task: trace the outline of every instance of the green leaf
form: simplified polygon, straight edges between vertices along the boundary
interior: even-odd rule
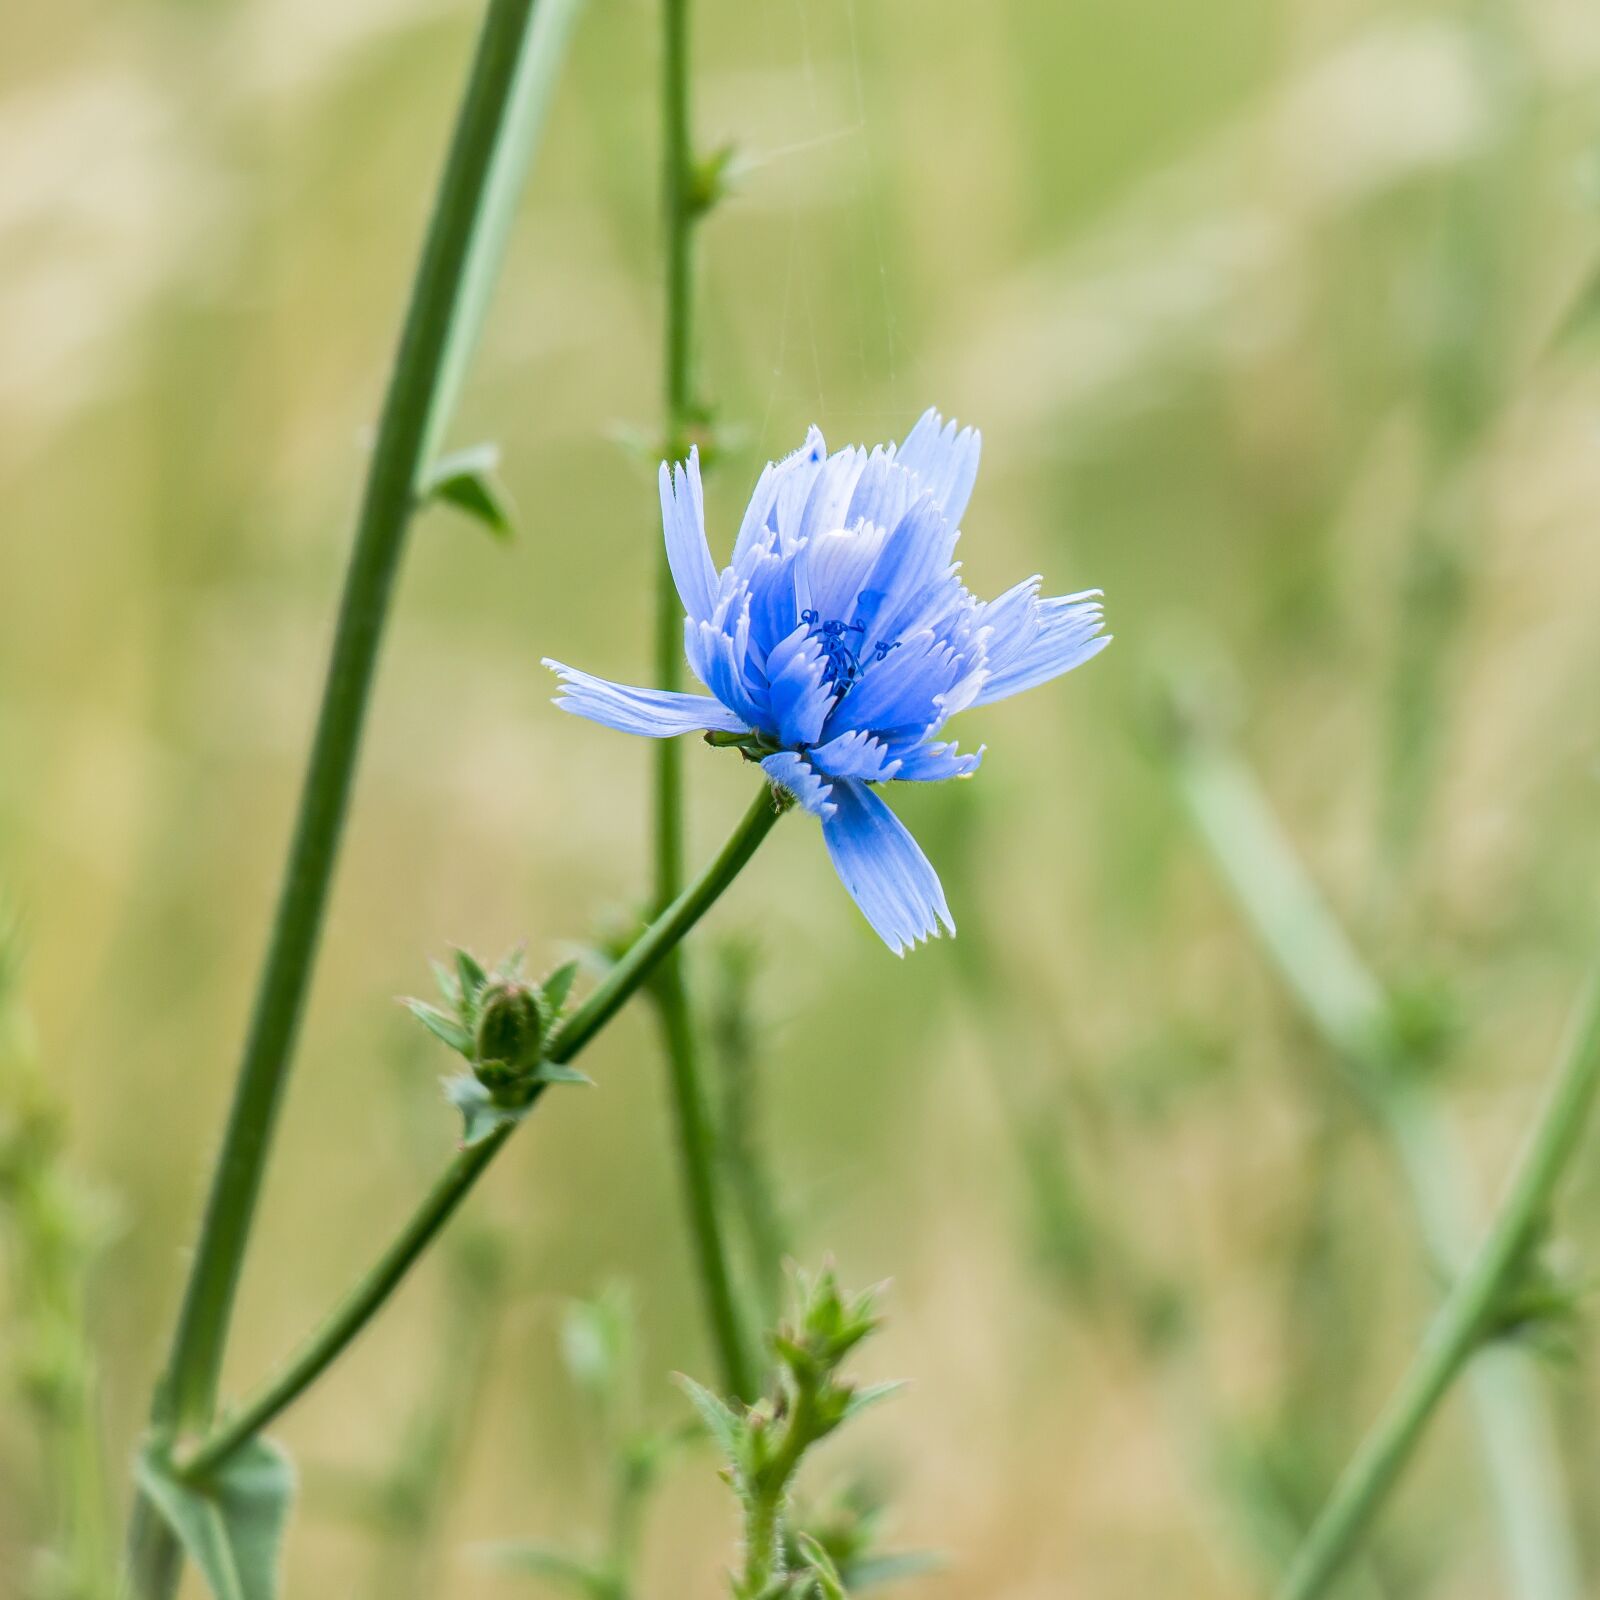
[[[443,964],[436,960],[430,960],[430,965],[442,998],[453,1007],[459,1008],[461,1001],[460,987],[455,977]]]
[[[454,953],[463,1001],[475,1003],[479,994],[488,982],[488,976],[481,964],[467,950],[458,948]]]
[[[703,216],[729,195],[739,179],[748,169],[748,163],[742,161],[737,147],[730,141],[694,162],[691,169],[688,201],[695,215]]]
[[[842,1420],[852,1420],[867,1409],[892,1396],[907,1386],[902,1380],[885,1382],[860,1388],[853,1393],[843,1414]]]
[[[520,944],[515,947],[497,964],[496,973],[503,978],[514,980],[521,980],[526,957],[525,945]]]
[[[496,1101],[488,1089],[468,1072],[443,1080],[445,1098],[460,1112],[463,1121],[462,1146],[467,1149],[480,1143],[501,1127],[521,1122],[530,1107],[528,1103],[520,1106],[502,1104]]]
[[[551,1062],[547,1060],[541,1062],[530,1081],[545,1084],[578,1084],[593,1086],[594,1080],[581,1071],[566,1064]]]
[[[272,1442],[258,1437],[239,1447],[201,1487],[177,1478],[164,1454],[148,1448],[141,1453],[135,1466],[139,1484],[201,1574],[215,1600],[273,1600],[278,1591],[278,1556],[294,1491],[294,1472],[288,1457]]]
[[[415,998],[407,998],[403,1002],[411,1013],[438,1038],[453,1050],[464,1055],[470,1055],[473,1043],[472,1036],[461,1023],[435,1006]]]
[[[839,1572],[832,1559],[819,1541],[810,1534],[802,1533],[797,1537],[801,1555],[812,1575],[813,1583],[820,1600],[848,1600],[848,1595]]]
[[[562,965],[542,981],[541,990],[553,1016],[559,1017],[564,1008],[581,963],[574,960]]]
[[[494,476],[498,463],[498,448],[492,444],[483,444],[442,457],[424,472],[419,489],[421,503],[440,503],[449,505],[481,523],[499,540],[508,541],[514,532],[510,501]]]
[[[538,0],[519,51],[505,121],[495,145],[484,194],[473,225],[471,240],[428,419],[425,456],[431,456],[450,420],[484,322],[526,180],[558,82],[569,39],[584,0]]]
[[[557,1548],[534,1541],[504,1541],[476,1547],[476,1553],[488,1563],[502,1570],[551,1579],[575,1592],[601,1600],[606,1600],[615,1593],[615,1584],[603,1570]]]
[[[711,1391],[685,1375],[679,1374],[676,1380],[699,1414],[705,1426],[731,1465],[737,1467],[741,1460],[744,1426],[740,1419],[724,1401]]]

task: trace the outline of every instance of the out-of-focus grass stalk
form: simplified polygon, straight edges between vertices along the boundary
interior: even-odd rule
[[[193,1483],[203,1479],[304,1393],[358,1336],[434,1240],[519,1124],[507,1120],[478,1142],[460,1150],[396,1237],[276,1378],[235,1409],[174,1465],[179,1474]],[[603,980],[554,1032],[543,1059],[556,1066],[571,1062],[637,990],[651,979],[663,958],[675,948],[746,865],[785,808],[766,782],[719,854],[611,968]],[[531,1108],[543,1090],[537,1086],[527,1105]]]
[[[1216,733],[1191,725],[1177,739],[1175,765],[1178,787],[1199,832],[1263,947],[1389,1138],[1411,1191],[1426,1249],[1443,1280],[1454,1283],[1466,1267],[1476,1227],[1476,1204],[1460,1145],[1397,1036],[1384,991],[1360,959],[1298,860],[1248,769]],[[1469,1386],[1500,1527],[1509,1591],[1529,1600],[1582,1600],[1578,1560],[1562,1504],[1565,1491],[1547,1410],[1528,1356],[1510,1349],[1488,1353],[1469,1373]]]
[[[689,0],[661,0],[661,217],[665,257],[663,370],[666,456],[674,462],[688,455],[693,409],[693,245],[698,219],[693,203],[694,172],[689,97]],[[682,751],[678,740],[660,740],[655,747],[654,850],[656,906],[668,904],[678,890],[683,870]],[[655,629],[655,667],[659,686],[672,688],[681,676],[682,614],[664,547],[658,536],[653,542],[658,551]]]
[[[44,1468],[41,1478],[45,1514],[52,1521],[44,1592],[64,1600],[108,1600],[113,1591],[114,1566],[105,1452],[98,1411],[98,1366],[88,1327],[89,1276],[105,1232],[101,1202],[73,1176],[65,1161],[60,1116],[38,1071],[31,1031],[19,997],[20,938],[15,923],[0,906],[0,1222],[14,1295],[6,1342],[37,1418]]]
[[[1279,1590],[1279,1600],[1311,1600],[1325,1592],[1399,1476],[1435,1410],[1468,1361],[1491,1334],[1493,1322],[1528,1263],[1567,1165],[1580,1143],[1600,1081],[1600,975],[1590,980],[1573,1017],[1557,1070],[1486,1235],[1437,1314],[1409,1371],[1347,1468],[1306,1539]],[[1519,1596],[1533,1591],[1518,1587]]]
[[[334,644],[293,836],[234,1095],[169,1360],[153,1401],[152,1426],[158,1437],[208,1423],[214,1405],[232,1309],[319,940],[392,591],[433,441],[445,425],[440,386],[465,363],[503,239],[516,158],[503,148],[510,135],[536,130],[538,115],[517,106],[517,93],[547,93],[554,73],[531,70],[533,0],[491,0],[433,211],[378,429],[339,612]],[[181,1563],[176,1541],[139,1498],[130,1535],[130,1569],[137,1591],[149,1600],[174,1592]]]
[[[763,1326],[775,1326],[783,1310],[784,1260],[789,1253],[788,1234],[760,1131],[761,1073],[752,992],[758,956],[749,944],[727,942],[716,952],[715,983],[708,1006],[708,1038],[721,1082],[718,1124],[719,1151],[743,1231],[753,1287]]]
[[[757,1380],[731,1272],[721,1208],[714,1136],[704,1085],[692,1006],[681,956],[673,952],[661,965],[653,985],[668,1065],[682,1186],[704,1308],[725,1391],[748,1401],[756,1397]],[[693,363],[693,237],[707,206],[698,189],[690,123],[689,0],[661,0],[662,222],[665,244],[664,402],[667,456],[675,462],[687,455],[696,411]],[[654,800],[654,907],[658,910],[676,898],[682,883],[684,819],[681,740],[656,741]],[[682,611],[663,546],[656,578],[655,682],[662,688],[675,687],[681,675]]]
[[[516,213],[538,148],[571,36],[586,0],[537,0],[519,50],[502,126],[492,148],[478,212],[450,315],[448,335],[433,392],[421,453],[424,468],[436,457],[454,413],[492,302]]]
[[[1527,127],[1532,106],[1524,48],[1517,36],[1518,21],[1504,0],[1479,0],[1465,36],[1473,48],[1488,134],[1485,149],[1461,171],[1444,175],[1441,217],[1424,304],[1427,318],[1420,383],[1425,477],[1406,549],[1395,623],[1396,650],[1390,667],[1378,836],[1378,896],[1389,899],[1404,885],[1415,860],[1449,717],[1450,656],[1471,598],[1474,551],[1479,541],[1482,498],[1469,482],[1475,458],[1504,404],[1509,301],[1505,217],[1520,174],[1513,159],[1515,135]]]

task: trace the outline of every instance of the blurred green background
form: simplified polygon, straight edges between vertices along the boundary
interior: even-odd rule
[[[702,996],[728,995],[730,937],[754,952],[746,1004],[760,1116],[795,1254],[893,1285],[865,1370],[914,1382],[832,1451],[814,1485],[864,1470],[893,1498],[893,1546],[940,1548],[950,1564],[904,1591],[973,1599],[1257,1594],[1400,1370],[1439,1291],[1393,1151],[1280,981],[1189,821],[1167,696],[1247,761],[1357,948],[1399,998],[1424,1096],[1462,1136],[1468,1187],[1486,1202],[1528,1117],[1596,934],[1600,373],[1573,311],[1600,246],[1600,18],[1581,0],[1410,6],[1343,0],[943,0],[700,0],[694,82],[700,142],[738,141],[746,174],[702,235],[702,375],[737,443],[706,488],[714,549],[726,552],[754,474],[817,421],[833,445],[901,436],[928,403],[983,428],[986,454],[961,553],[981,593],[1038,569],[1049,593],[1101,585],[1118,644],[1080,675],[970,719],[990,753],[979,779],[895,798],[943,874],[961,935],[894,962],[851,907],[805,820],[786,825],[718,911],[691,956]],[[435,0],[65,4],[0,22],[0,871],[26,944],[4,1106],[58,1102],[67,1162],[107,1211],[87,1312],[112,1476],[129,1457],[173,1312],[284,847],[371,427],[476,11]],[[404,1215],[455,1137],[435,1085],[447,1059],[395,1006],[452,942],[491,956],[525,939],[536,971],[634,904],[646,879],[648,748],[555,712],[541,655],[644,682],[658,534],[653,473],[616,442],[659,416],[656,12],[638,0],[591,0],[580,26],[454,440],[498,439],[522,532],[508,549],[443,510],[417,524],[384,662],[334,905],[228,1366],[237,1393],[295,1343]],[[606,1518],[593,1427],[560,1358],[562,1308],[620,1279],[637,1310],[640,1416],[667,1425],[687,1414],[670,1372],[711,1376],[679,1215],[657,1038],[643,1013],[625,1016],[584,1063],[599,1087],[554,1095],[491,1174],[461,1227],[351,1355],[279,1428],[305,1474],[286,1570],[288,1595],[545,1593],[474,1558],[474,1542],[536,1535],[578,1544]],[[1350,1594],[1471,1599],[1509,1594],[1472,1419],[1458,1396],[1408,1477]],[[55,1515],[26,1391],[42,1335],[24,1282],[0,1322],[13,1398],[0,1411],[0,1595],[27,1595]],[[733,1513],[705,1452],[678,1460],[646,1520],[642,1596],[712,1595],[732,1549]],[[1600,1587],[1600,1441],[1593,1337],[1581,1324],[1537,1371],[1561,1466],[1560,1513]],[[693,857],[714,849],[747,798],[739,761],[690,748]],[[419,1502],[382,1496],[443,1403],[466,1424]],[[1600,1230],[1600,1187],[1581,1161],[1560,1220],[1579,1257]],[[25,1259],[27,1207],[10,1206],[10,1255]]]

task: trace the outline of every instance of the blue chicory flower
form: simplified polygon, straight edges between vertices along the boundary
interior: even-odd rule
[[[841,879],[872,926],[896,953],[953,924],[938,877],[918,845],[872,785],[965,777],[977,770],[984,748],[967,754],[937,737],[952,715],[1035,687],[1080,665],[1106,646],[1097,591],[1040,599],[1036,576],[991,601],[979,601],[962,584],[952,554],[978,469],[980,435],[927,411],[901,445],[843,449],[830,456],[816,427],[800,450],[764,470],[743,519],[729,566],[718,574],[708,547],[697,452],[674,472],[662,463],[660,489],[668,561],[684,606],[687,659],[709,696],[620,685],[546,659],[565,686],[557,706],[618,730],[658,739],[701,730],[738,745],[820,822],[826,847]]]

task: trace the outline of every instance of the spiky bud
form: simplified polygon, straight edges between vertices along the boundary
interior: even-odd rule
[[[547,1030],[546,1004],[536,988],[511,976],[492,978],[480,993],[475,1040],[474,1073],[491,1090],[507,1089],[527,1078],[538,1067]]]

